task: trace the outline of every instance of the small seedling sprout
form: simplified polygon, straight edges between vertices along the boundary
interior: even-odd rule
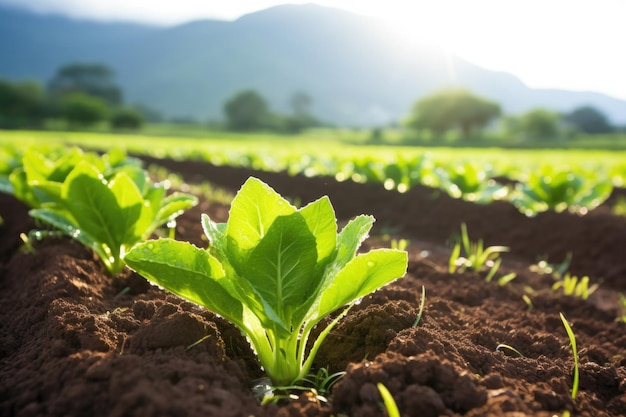
[[[579,386],[579,377],[578,354],[574,332],[567,321],[564,315],[560,312],[560,317],[563,324],[567,333],[569,339],[573,354],[574,362],[574,370],[571,397],[574,400],[577,394]]]
[[[347,373],[344,371],[336,372],[332,374],[329,373],[328,368],[321,368],[315,373],[310,373],[303,379],[289,385],[273,385],[269,378],[262,378],[259,383],[254,385],[253,391],[263,406],[270,403],[274,404],[282,400],[293,399],[297,399],[296,392],[308,392],[315,396],[317,400],[324,403],[328,403],[328,395],[333,386]]]
[[[583,276],[582,278],[572,275],[568,272],[559,280],[553,284],[552,289],[555,291],[562,288],[565,295],[581,298],[583,300],[587,300],[590,295],[598,289],[599,285],[596,283],[590,286],[589,283],[590,280],[588,276]]]
[[[496,259],[492,266],[489,270],[485,278],[486,282],[491,282],[492,279],[499,268],[503,259],[499,258],[497,259]]]
[[[448,269],[450,273],[461,272],[468,270],[479,272],[488,268],[487,274],[485,279],[489,282],[493,279],[499,268],[502,262],[500,254],[511,250],[505,246],[490,246],[485,248],[482,238],[476,242],[470,242],[466,224],[462,222],[460,241],[455,244],[451,253],[448,264]],[[514,279],[515,275],[508,274],[498,280],[501,286]],[[465,256],[460,256],[463,249]]]
[[[341,371],[330,374],[330,373],[327,367],[322,367],[315,373],[310,373],[301,381],[306,383],[312,387],[319,395],[325,396],[329,393],[332,388],[341,378],[345,376],[346,372],[345,371]]]
[[[395,239],[395,238],[391,240],[390,248],[394,249],[399,250],[406,250],[410,242],[408,239]]]
[[[498,285],[503,286],[504,286],[515,279],[517,277],[516,273],[511,272],[499,278],[498,279]]]
[[[384,405],[388,415],[388,417],[400,417],[400,413],[397,405],[393,397],[385,385],[379,382],[377,383],[377,387],[381,396],[383,400]]]
[[[116,294],[114,298],[117,298],[122,296],[130,292],[131,289],[130,286],[126,286]]]
[[[528,307],[529,310],[533,309],[533,307],[534,307],[531,299],[530,298],[527,294],[523,294],[522,297],[522,298]]]
[[[536,272],[543,275],[552,275],[557,278],[558,278],[564,275],[568,269],[571,263],[572,259],[572,253],[568,252],[565,258],[562,262],[558,263],[549,263],[546,257],[541,258],[536,264],[531,266],[530,269],[531,271]]]
[[[421,297],[419,310],[416,319],[413,324],[412,327],[417,327],[419,323],[421,320],[424,309],[425,303],[425,286],[422,285]]]
[[[204,341],[211,337],[210,333],[209,335],[206,335],[193,343],[189,345],[185,348],[185,351],[187,351],[198,345]]]
[[[515,353],[520,357],[524,357],[524,356],[520,351],[513,347],[507,344],[502,344],[502,343],[497,345],[495,350],[498,351],[502,351],[500,350],[505,349]]]
[[[32,244],[28,235],[24,233],[20,233],[20,239],[21,239],[23,243],[23,247],[24,251],[29,253],[33,253],[36,251],[35,250]]]

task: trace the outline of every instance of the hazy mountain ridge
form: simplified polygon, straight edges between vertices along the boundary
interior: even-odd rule
[[[325,120],[347,125],[375,125],[402,118],[416,99],[436,89],[453,84],[460,84],[501,103],[507,112],[516,113],[538,105],[565,111],[589,103],[601,109],[616,123],[626,123],[626,102],[598,93],[582,93],[559,90],[528,89],[521,81],[510,74],[485,70],[461,59],[446,56],[442,51],[427,47],[404,44],[389,29],[369,18],[334,9],[311,5],[285,5],[244,16],[233,22],[202,20],[167,28],[134,24],[79,21],[57,16],[44,16],[0,7],[0,76],[12,79],[34,78],[46,83],[61,65],[71,62],[105,62],[116,70],[117,79],[125,91],[126,101],[144,103],[171,116],[189,115],[201,119],[221,119],[223,102],[242,88],[253,88],[264,94],[276,111],[286,111],[289,97],[295,91],[305,91],[314,98],[314,113]]]

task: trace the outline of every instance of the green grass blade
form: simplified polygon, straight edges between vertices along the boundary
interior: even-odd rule
[[[393,397],[389,391],[381,382],[377,383],[377,387],[383,400],[387,413],[389,417],[400,417],[400,413],[396,403]]]
[[[574,359],[574,373],[572,387],[571,398],[574,399],[576,398],[579,386],[579,377],[578,354],[575,336],[573,331],[566,319],[564,315],[560,313],[561,322],[562,321],[570,341]]]

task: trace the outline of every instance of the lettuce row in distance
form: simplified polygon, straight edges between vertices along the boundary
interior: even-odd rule
[[[328,197],[323,197],[298,210],[262,181],[252,177],[246,181],[233,200],[227,223],[216,223],[206,215],[202,215],[202,225],[210,243],[207,251],[187,243],[165,238],[143,242],[132,248],[125,257],[126,264],[151,281],[184,298],[203,306],[229,320],[243,331],[256,351],[261,365],[276,385],[287,385],[305,377],[322,342],[339,320],[358,299],[403,276],[407,268],[407,252],[390,249],[377,249],[357,256],[357,251],[374,222],[374,217],[361,215],[353,219],[338,233],[334,211]],[[346,305],[345,309],[307,346],[312,330],[323,319]]]

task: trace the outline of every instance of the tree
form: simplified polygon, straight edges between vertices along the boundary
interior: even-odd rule
[[[140,103],[133,106],[141,115],[143,120],[148,122],[155,123],[162,123],[165,119],[162,113],[155,109],[149,106],[142,103]]]
[[[115,129],[139,129],[143,123],[143,116],[141,112],[134,108],[124,107],[116,110],[113,114],[111,118],[111,127]]]
[[[540,139],[554,139],[560,136],[559,127],[559,121],[561,117],[558,113],[542,108],[537,108],[528,111],[520,116],[518,130],[527,138],[535,140]]]
[[[290,101],[290,105],[292,110],[292,114],[296,116],[311,116],[311,108],[313,101],[311,96],[305,92],[301,91],[297,91],[291,96]]]
[[[48,85],[48,90],[53,96],[62,97],[66,95],[79,92],[88,95],[100,98],[110,106],[119,106],[122,102],[122,90],[114,83],[114,73],[112,69],[103,64],[97,64],[73,63],[60,68]]]
[[[312,97],[308,94],[301,91],[296,91],[290,98],[289,103],[292,110],[291,114],[284,116],[275,116],[280,122],[277,127],[277,130],[289,133],[298,133],[307,128],[318,125],[319,122],[311,112],[311,108],[313,101]]]
[[[429,130],[439,136],[452,129],[460,129],[462,136],[466,139],[479,134],[489,122],[499,116],[501,112],[499,104],[477,96],[463,89],[450,89],[437,92],[418,101],[413,105],[407,125],[418,130]]]
[[[577,129],[586,133],[611,133],[614,129],[604,114],[597,109],[591,106],[583,106],[577,108],[565,116],[565,120],[571,124]]]
[[[45,114],[45,95],[40,85],[31,81],[16,83],[0,80],[0,127],[7,128],[33,127],[40,125]]]
[[[227,124],[230,129],[240,131],[249,131],[261,129],[267,126],[270,115],[269,107],[265,99],[257,92],[253,90],[245,90],[238,93],[227,101],[224,106],[224,111],[227,118]]]
[[[62,101],[61,110],[63,117],[67,120],[70,125],[77,126],[89,126],[106,119],[108,114],[108,106],[102,99],[84,94],[79,92],[67,95]]]

